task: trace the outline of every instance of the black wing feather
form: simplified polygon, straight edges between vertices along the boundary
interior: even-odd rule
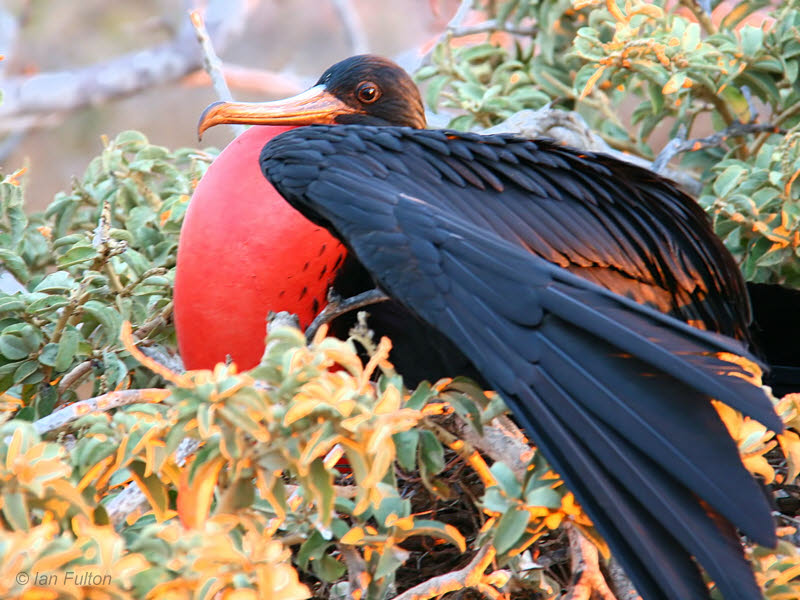
[[[554,146],[497,137],[447,135],[459,149],[449,153],[448,164],[468,153],[484,162],[476,176],[484,183],[490,160],[502,160],[509,150],[543,189],[558,189],[559,198],[541,198],[521,188],[501,170],[493,171],[505,190],[452,187],[440,183],[445,170],[431,176],[441,137],[420,146],[415,136],[429,133],[391,128],[339,126],[298,129],[276,138],[265,147],[260,161],[267,177],[290,203],[341,238],[386,292],[457,345],[503,398],[595,522],[643,596],[652,599],[708,598],[708,591],[691,556],[706,568],[726,598],[749,599],[760,595],[734,530],[723,523],[725,518],[762,544],[775,544],[775,532],[766,498],[739,460],[738,451],[709,401],[713,396],[777,430],[783,428],[764,392],[741,378],[742,368],[719,358],[716,353],[746,354],[743,344],[727,337],[703,331],[598,286],[536,256],[536,245],[553,243],[552,255],[587,259],[634,268],[630,279],[656,286],[667,281],[677,259],[699,276],[695,286],[705,295],[734,292],[738,285],[713,272],[717,250],[698,239],[689,240],[688,250],[660,244],[677,230],[687,233],[689,224],[669,225],[665,213],[679,219],[695,213],[678,198],[679,209],[658,208],[651,218],[637,205],[646,194],[623,186],[611,191],[613,207],[603,209],[615,225],[596,248],[590,238],[603,230],[603,219],[590,219],[602,207],[580,199],[590,190],[579,176],[560,188],[556,177],[537,172],[541,165],[564,170],[574,163],[592,166],[587,158]],[[707,327],[731,333],[749,311],[741,296],[716,301],[724,313]],[[366,166],[386,153],[402,152],[411,176],[376,168],[372,177],[352,176],[354,161]],[[375,139],[376,131],[402,141],[401,151]],[[570,215],[588,228],[588,241],[581,238],[577,227],[564,227]],[[685,297],[697,297],[680,276],[671,281]],[[302,185],[295,173],[298,165],[317,169]],[[543,225],[526,220],[522,208],[533,206]],[[635,253],[631,257],[617,237],[629,234]],[[597,171],[612,174],[616,165],[603,158]],[[370,161],[360,161],[361,147],[370,154]]]

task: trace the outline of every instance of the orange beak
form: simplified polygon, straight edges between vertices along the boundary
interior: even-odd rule
[[[327,91],[324,85],[317,85],[302,93],[283,100],[259,103],[216,102],[208,106],[201,115],[198,125],[198,136],[211,127],[221,124],[288,125],[334,124],[337,116],[358,112],[354,108],[349,106]]]

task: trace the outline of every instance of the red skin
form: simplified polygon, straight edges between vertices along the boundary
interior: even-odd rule
[[[346,252],[345,248],[324,229],[312,224],[288,204],[264,178],[259,168],[258,155],[268,140],[292,127],[254,126],[228,145],[209,168],[194,192],[182,227],[178,251],[174,295],[174,317],[180,352],[187,369],[210,369],[230,355],[241,370],[257,366],[263,353],[267,313],[286,310],[298,315],[302,326],[306,327],[325,303],[327,291]]]

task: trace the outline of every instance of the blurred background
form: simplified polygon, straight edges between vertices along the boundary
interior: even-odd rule
[[[186,0],[84,0],[75,3],[56,0],[1,0],[0,9],[0,79],[0,168],[5,174],[27,166],[27,210],[44,209],[57,191],[69,189],[72,177],[83,173],[90,159],[102,150],[101,135],[112,137],[126,129],[139,129],[154,143],[172,148],[198,145],[195,127],[203,108],[218,97],[202,67],[202,53],[189,17],[191,9],[202,13],[212,43],[223,62],[225,75],[236,100],[268,100],[293,94],[313,84],[326,67],[352,54],[370,52],[393,58],[409,70],[414,70],[462,4],[459,0]],[[201,145],[222,147],[233,138],[230,128],[216,128],[208,133]]]

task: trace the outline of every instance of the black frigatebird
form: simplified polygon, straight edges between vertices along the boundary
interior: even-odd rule
[[[713,233],[702,210],[671,183],[646,170],[605,156],[572,150],[547,141],[419,129],[425,120],[417,89],[403,70],[383,58],[359,55],[329,68],[312,90],[278,105],[219,103],[209,107],[201,119],[199,131],[220,123],[307,125],[282,134],[264,146],[259,162],[265,176],[291,205],[344,243],[351,258],[410,318],[424,324],[434,345],[440,340],[459,350],[484,381],[496,390],[584,507],[645,599],[709,597],[697,563],[704,567],[727,600],[762,597],[733,526],[760,544],[775,545],[776,538],[768,504],[761,488],[743,467],[737,449],[709,400],[714,397],[778,431],[783,428],[764,392],[744,378],[743,370],[725,355],[747,355],[749,308],[745,286],[733,260]]]

